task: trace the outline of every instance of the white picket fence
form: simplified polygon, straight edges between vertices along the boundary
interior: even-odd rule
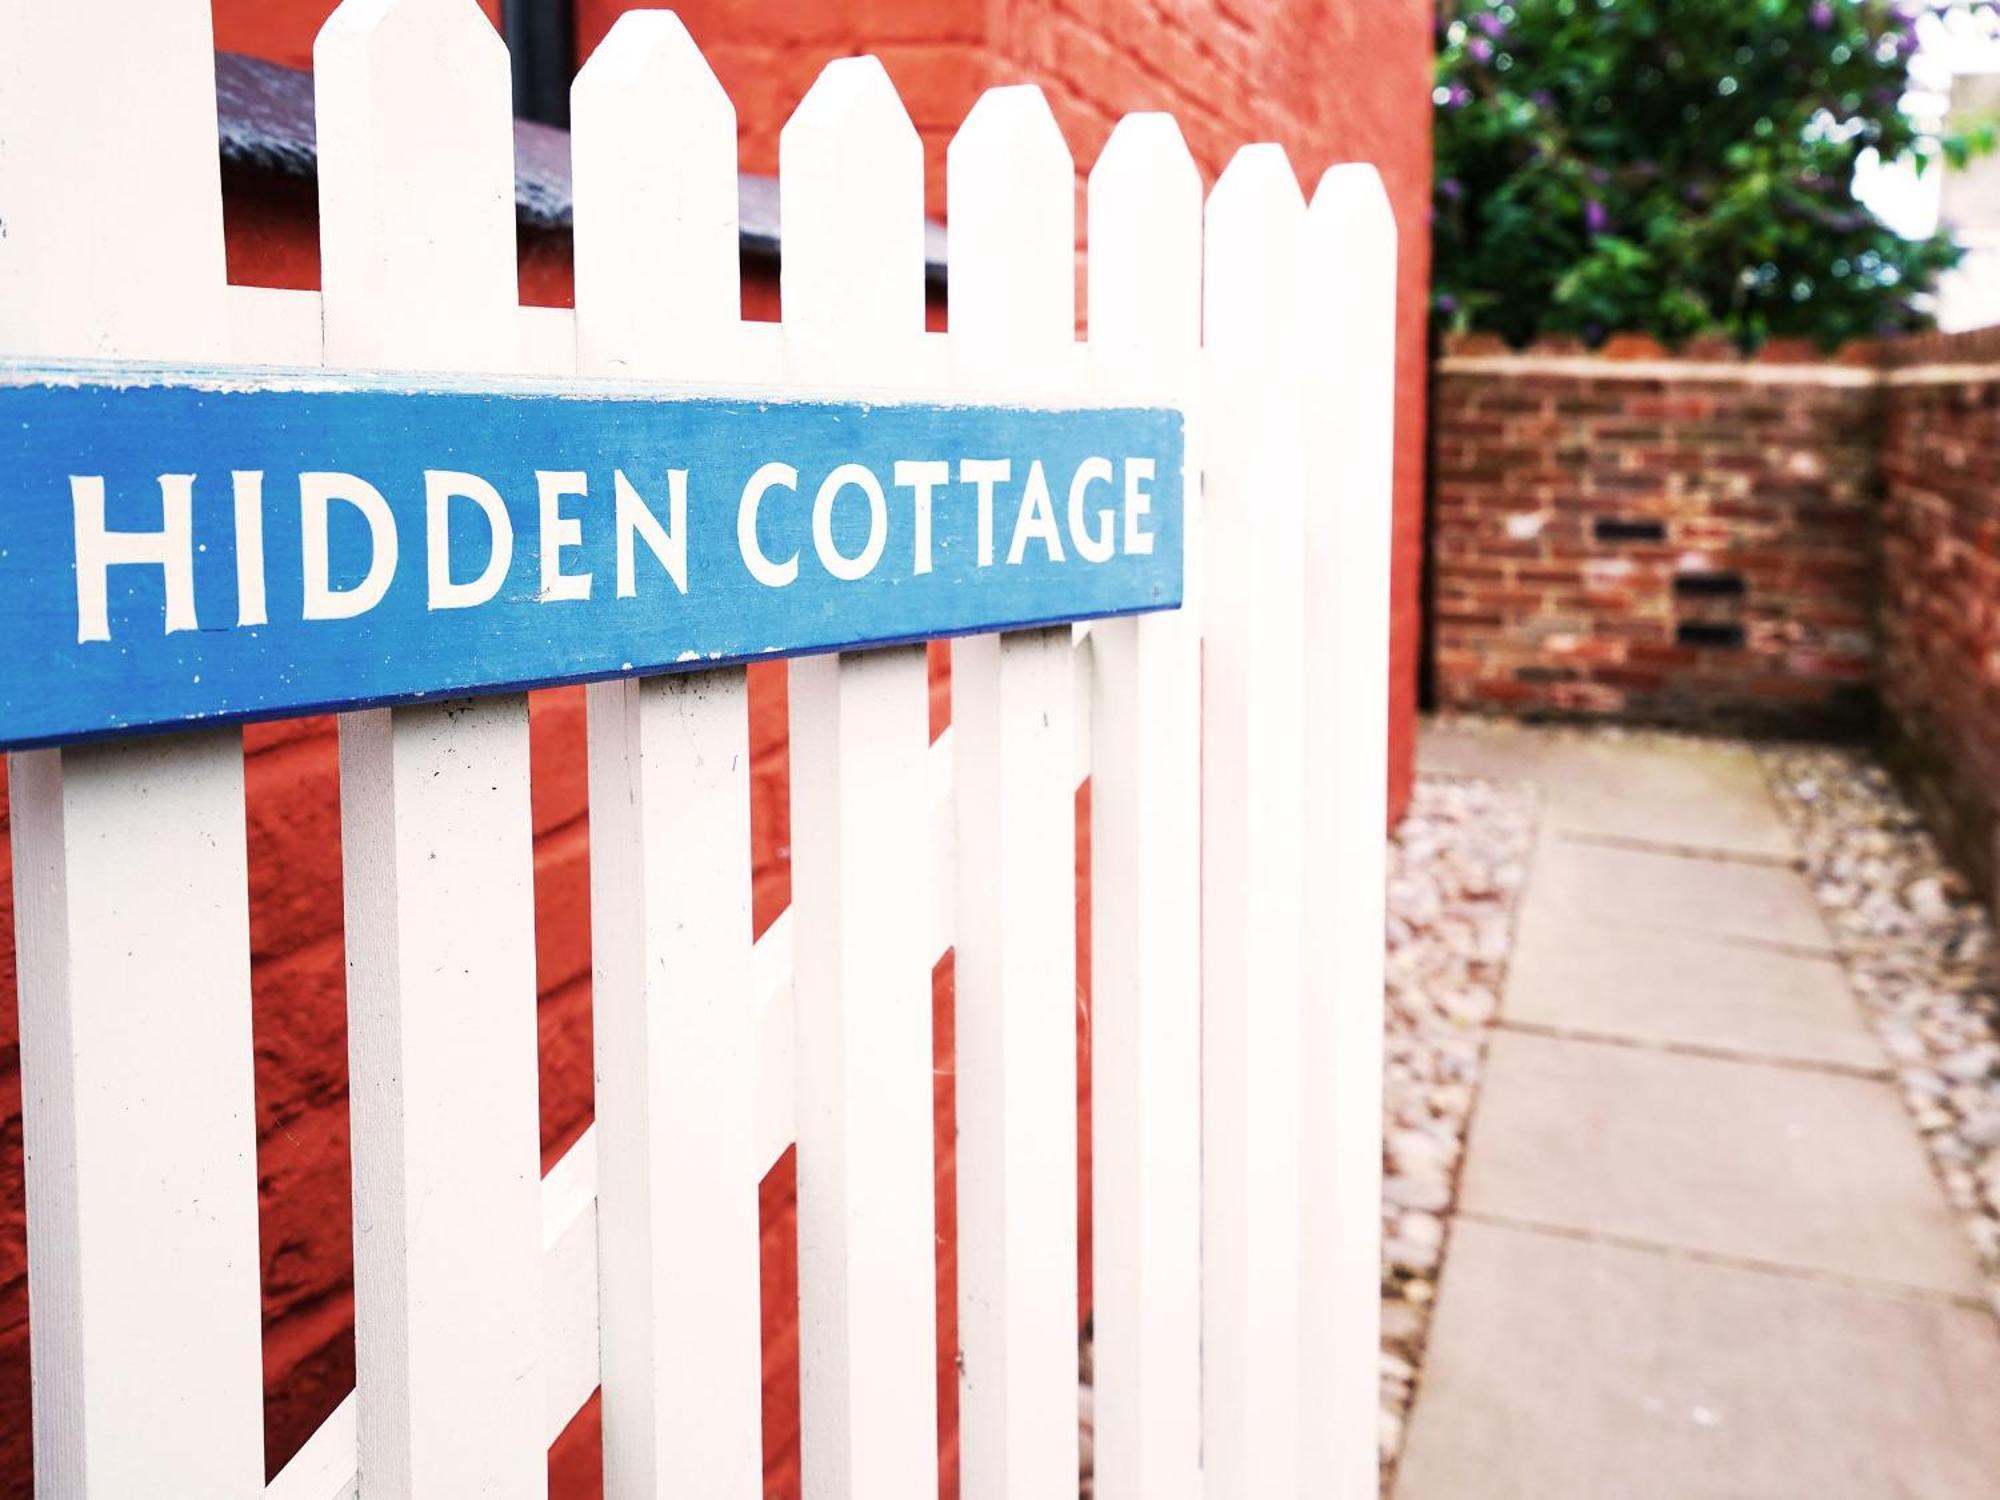
[[[575,85],[576,313],[518,307],[507,56],[473,0],[345,0],[316,44],[323,293],[226,285],[208,0],[0,0],[0,355],[634,378],[816,389],[1111,394],[1189,411],[1189,604],[1174,613],[955,642],[950,732],[929,745],[921,646],[797,661],[791,668],[793,909],[751,943],[746,696],[740,669],[601,684],[589,694],[597,1123],[549,1176],[539,1176],[527,710],[522,696],[348,714],[340,728],[354,1186],[357,1391],[273,1482],[265,1483],[243,763],[236,730],[15,754],[11,763],[29,1215],[37,1493],[197,1500],[544,1495],[547,1445],[601,1383],[608,1497],[761,1494],[757,1181],[796,1139],[804,1489],[810,1500],[927,1500],[936,1494],[931,967],[956,948],[961,1482],[967,1499],[1074,1495],[1078,1463],[1073,789],[1091,776],[1096,1487],[1105,1500],[1375,1493],[1380,1055],[1394,228],[1372,168],[1334,167],[1307,204],[1279,147],[1246,147],[1208,194],[1169,116],[1121,122],[1088,179],[1088,344],[1076,340],[1073,158],[1036,89],[987,93],[949,149],[950,335],[924,333],[922,147],[882,67],[863,57],[829,65],[782,133],[783,325],[740,322],[734,111],[677,19],[662,11],[623,18]]]

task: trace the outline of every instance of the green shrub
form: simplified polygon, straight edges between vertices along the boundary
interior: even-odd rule
[[[1444,327],[1494,331],[1517,343],[1552,332],[1596,340],[1613,331],[1645,331],[1669,342],[1720,332],[1749,347],[1773,336],[1804,336],[1822,343],[1925,326],[1935,279],[1960,256],[1948,234],[1904,240],[1853,195],[1854,167],[1865,152],[1927,164],[1991,147],[1990,126],[1968,136],[1927,133],[1900,110],[1921,9],[1973,10],[1990,21],[1995,0],[1442,0],[1436,77],[1435,308]]]

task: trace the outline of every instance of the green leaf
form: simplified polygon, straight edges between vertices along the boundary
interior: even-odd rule
[[[1815,25],[1812,5],[1791,0],[1442,0],[1438,85],[1449,101],[1435,113],[1436,176],[1458,190],[1440,197],[1433,229],[1437,288],[1453,322],[1524,340],[1546,330],[1600,334],[1636,328],[1674,339],[1720,331],[1748,344],[1777,332],[1829,340],[1924,323],[1937,277],[1959,254],[1947,237],[1905,242],[1878,221],[1852,194],[1854,165],[1866,149],[1925,167],[1935,159],[1957,167],[1994,148],[2000,121],[1981,121],[1927,134],[1899,110],[1909,79],[1905,24],[1884,0],[1832,0],[1830,25]],[[1503,76],[1473,54],[1474,41],[1490,42],[1512,60]],[[1994,14],[1989,0],[1933,0],[1934,5]]]

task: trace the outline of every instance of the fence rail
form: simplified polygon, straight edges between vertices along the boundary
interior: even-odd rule
[[[757,1181],[797,1143],[804,1493],[886,1500],[936,1495],[931,968],[956,953],[961,1485],[968,1498],[1065,1494],[1078,1472],[1074,791],[1090,777],[1096,1494],[1114,1500],[1373,1494],[1394,224],[1371,168],[1335,167],[1308,202],[1279,147],[1246,147],[1208,193],[1170,117],[1128,116],[1088,177],[1087,342],[1077,340],[1074,162],[1038,90],[989,91],[950,146],[950,333],[924,332],[923,150],[888,77],[872,58],[831,63],[782,133],[783,324],[740,321],[734,111],[679,21],[663,11],[622,18],[574,91],[575,313],[517,306],[508,56],[474,0],[344,0],[316,45],[322,292],[226,285],[208,0],[0,0],[0,356],[607,380],[1177,406],[1187,414],[1186,600],[1179,610],[956,640],[951,730],[929,743],[924,650],[906,645],[791,663],[793,905],[751,942],[747,701],[740,667],[596,683],[588,691],[597,1122],[546,1178],[539,1175],[527,710],[520,694],[352,712],[340,724],[355,1224],[357,1390],[272,1482],[265,1483],[242,740],[233,728],[12,755],[38,1494],[76,1497],[544,1494],[547,1444],[601,1387],[607,1496],[761,1495]]]

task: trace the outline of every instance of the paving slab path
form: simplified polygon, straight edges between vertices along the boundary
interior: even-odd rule
[[[1753,751],[1723,742],[1583,736],[1506,727],[1432,725],[1419,750],[1425,771],[1535,782],[1543,809],[1514,949],[1472,1126],[1430,1337],[1396,1483],[1395,1500],[1763,1500],[2000,1500],[2000,1324],[1984,1298],[1971,1247],[1951,1214],[1869,1025],[1852,997]]]

